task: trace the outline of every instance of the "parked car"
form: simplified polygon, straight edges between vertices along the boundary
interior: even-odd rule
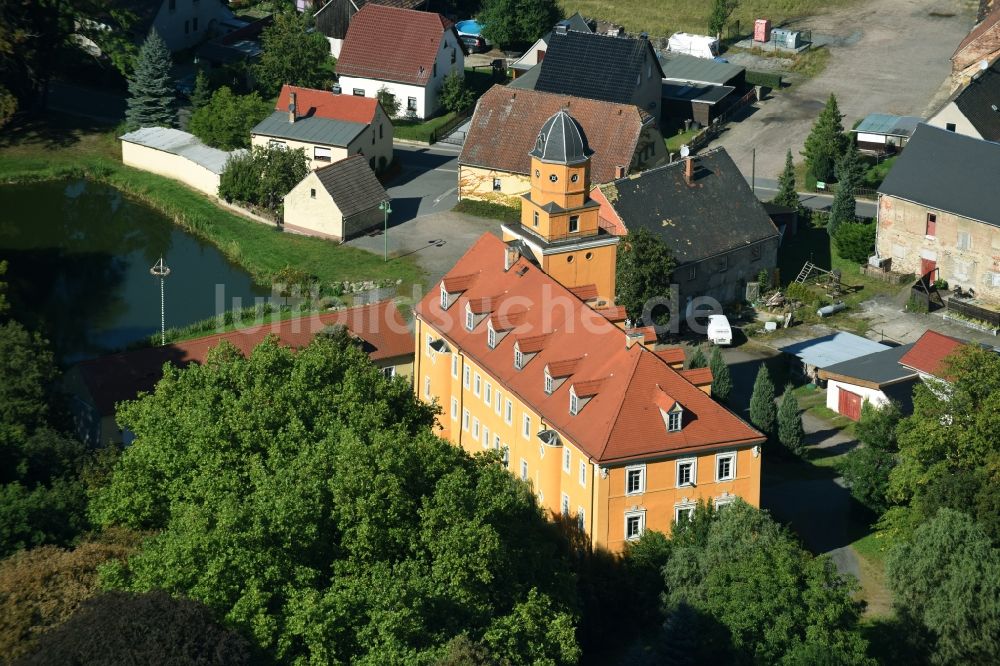
[[[468,53],[483,53],[489,51],[489,46],[486,40],[482,36],[464,34],[459,36]]]
[[[730,345],[732,342],[732,329],[730,323],[725,315],[713,314],[708,317],[707,337],[713,343],[717,345]]]

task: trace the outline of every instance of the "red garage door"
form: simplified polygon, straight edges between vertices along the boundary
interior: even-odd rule
[[[859,420],[861,412],[862,400],[861,396],[855,393],[839,388],[839,413],[855,421]]]

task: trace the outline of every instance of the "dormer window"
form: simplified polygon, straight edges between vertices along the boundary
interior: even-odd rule
[[[442,310],[447,310],[450,304],[450,298],[448,293],[444,286],[444,284],[442,281],[440,288],[440,306]]]
[[[514,355],[514,367],[518,370],[522,369],[524,362],[523,355],[517,346],[515,344]]]
[[[579,410],[579,399],[575,392],[571,388],[570,395],[570,403],[569,410],[571,415],[576,415]]]
[[[492,349],[496,347],[497,342],[497,338],[496,331],[493,327],[492,322],[488,322],[488,346]]]
[[[680,431],[682,427],[683,409],[681,407],[675,411],[668,413],[668,431],[674,432]]]
[[[554,390],[554,382],[552,376],[546,371],[544,378],[545,383],[544,385],[546,394],[551,395]]]
[[[466,308],[465,319],[465,326],[467,330],[472,331],[475,326],[475,316],[471,309],[467,304]]]

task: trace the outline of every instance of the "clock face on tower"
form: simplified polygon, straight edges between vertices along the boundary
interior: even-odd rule
[[[577,174],[573,174],[571,177],[571,182],[576,183],[579,179],[579,175]]]
[[[550,174],[549,178],[552,183],[553,181],[553,183],[558,181],[558,176],[555,174]]]

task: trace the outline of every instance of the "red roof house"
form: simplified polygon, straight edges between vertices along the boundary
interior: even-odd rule
[[[431,117],[440,107],[438,93],[445,77],[454,70],[464,77],[464,52],[452,23],[440,14],[375,4],[365,4],[351,20],[336,67],[343,94],[375,98],[383,88],[393,95],[400,106],[400,115],[421,118]]]
[[[291,103],[295,102],[298,118],[314,117],[347,122],[369,124],[374,120],[378,104],[378,99],[349,95],[337,94],[331,91],[308,88],[284,84],[276,100],[275,111],[287,112]]]
[[[920,373],[944,379],[949,378],[945,375],[944,360],[960,347],[967,343],[962,340],[941,334],[935,331],[929,330],[923,334],[909,351],[900,358],[899,363]]]

